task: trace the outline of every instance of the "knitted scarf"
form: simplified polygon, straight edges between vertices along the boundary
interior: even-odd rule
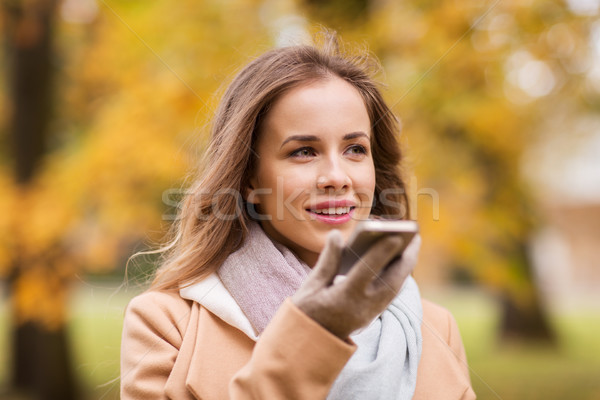
[[[421,332],[422,310],[419,290],[413,278],[408,276],[400,292],[383,313],[366,327],[352,334],[351,338],[357,345],[357,349],[336,380],[328,396],[329,400],[411,399],[415,390],[418,364],[421,356],[422,340]],[[258,223],[252,222],[249,227],[249,236],[238,250],[230,255],[219,269],[218,276],[258,335],[263,331],[274,314],[286,298],[294,294],[310,271],[309,267],[301,261],[286,247],[270,240]],[[186,292],[193,293],[193,286]]]

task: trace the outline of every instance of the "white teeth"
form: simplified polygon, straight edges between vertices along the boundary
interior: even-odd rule
[[[312,211],[318,214],[324,214],[331,215],[333,214],[340,215],[348,213],[350,211],[351,207],[332,207],[325,209],[314,210]]]

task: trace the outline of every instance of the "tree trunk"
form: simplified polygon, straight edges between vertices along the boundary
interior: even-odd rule
[[[25,190],[34,178],[45,150],[51,111],[52,77],[52,44],[53,22],[56,0],[44,0],[24,1],[14,0],[3,3],[2,10],[4,14],[7,60],[9,64],[7,81],[11,83],[10,94],[12,109],[10,124],[10,132],[12,140],[16,182]],[[20,322],[15,315],[13,319],[12,374],[12,384],[14,389],[30,397],[41,400],[50,399],[63,399],[67,400],[75,398],[74,383],[65,326],[52,330],[34,321]],[[16,260],[13,274],[9,283],[13,284],[18,281],[20,273],[29,266],[22,260]]]
[[[13,142],[16,181],[25,186],[32,178],[44,152],[50,114],[51,81],[52,75],[51,61],[52,55],[52,22],[55,4],[53,0],[39,0],[31,2],[18,1],[4,2],[5,25],[7,41],[8,80],[11,84],[12,116],[10,129]]]
[[[536,341],[542,343],[552,344],[556,342],[554,332],[549,323],[546,315],[538,301],[534,302],[526,307],[516,303],[512,297],[507,295],[501,297],[502,311],[502,316],[500,328],[501,338],[504,340],[517,340]]]
[[[13,385],[15,389],[33,399],[46,400],[63,399],[68,400],[76,398],[75,385],[73,378],[66,330],[64,326],[55,331],[45,329],[42,325],[31,322],[20,324],[14,324],[13,335],[13,349],[14,353],[13,368]]]
[[[539,290],[535,282],[531,269],[531,263],[527,255],[527,249],[525,244],[521,243],[517,250],[519,262],[518,264],[520,269],[519,274],[522,280],[516,289],[506,290],[501,296],[502,315],[500,326],[500,334],[502,339],[507,340],[520,340],[533,341],[554,344],[556,339],[554,330],[551,325],[542,303],[541,304]]]

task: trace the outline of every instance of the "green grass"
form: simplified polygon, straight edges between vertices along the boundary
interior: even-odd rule
[[[451,310],[458,322],[468,356],[472,383],[479,400],[494,399],[510,400],[515,399],[539,400],[566,399],[589,400],[600,400],[600,306],[568,312],[556,312],[552,314],[552,324],[558,336],[558,347],[552,348],[541,345],[503,344],[498,341],[496,333],[500,311],[492,299],[481,292],[460,292],[453,291],[437,296],[434,300]]]
[[[541,346],[503,345],[497,341],[496,332],[499,310],[492,299],[480,291],[453,291],[424,295],[451,310],[458,322],[468,355],[473,386],[480,400],[493,399],[510,400],[514,399],[545,400],[561,399],[600,400],[600,317],[599,308],[580,309],[575,312],[552,314],[552,321],[559,338],[559,346],[553,349]],[[69,329],[73,345],[74,364],[86,398],[90,400],[118,399],[119,350],[123,311],[128,301],[137,291],[126,292],[117,290],[117,284],[88,283],[79,287],[74,291],[71,303],[71,319]],[[6,304],[0,304],[0,386],[6,385],[8,358],[8,320]]]
[[[121,289],[116,284],[91,284],[80,286],[74,293],[72,305],[72,319],[70,325],[70,333],[73,343],[74,363],[78,377],[90,399],[119,399],[119,359],[122,323],[124,310],[127,303],[139,291],[127,292]]]
[[[71,307],[69,326],[69,334],[72,344],[73,365],[78,379],[81,391],[85,399],[94,400],[98,399],[109,400],[119,398],[119,359],[122,322],[125,307],[128,302],[139,290],[132,289],[128,291],[119,288],[119,283],[95,281],[82,284],[73,290],[70,303]],[[10,350],[8,304],[0,302],[0,395],[7,384],[9,377]]]

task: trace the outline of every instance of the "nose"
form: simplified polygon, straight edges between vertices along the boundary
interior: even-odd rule
[[[321,190],[327,190],[340,191],[349,188],[351,184],[351,180],[349,175],[345,169],[342,161],[335,158],[332,158],[322,163],[317,180],[317,188]]]

